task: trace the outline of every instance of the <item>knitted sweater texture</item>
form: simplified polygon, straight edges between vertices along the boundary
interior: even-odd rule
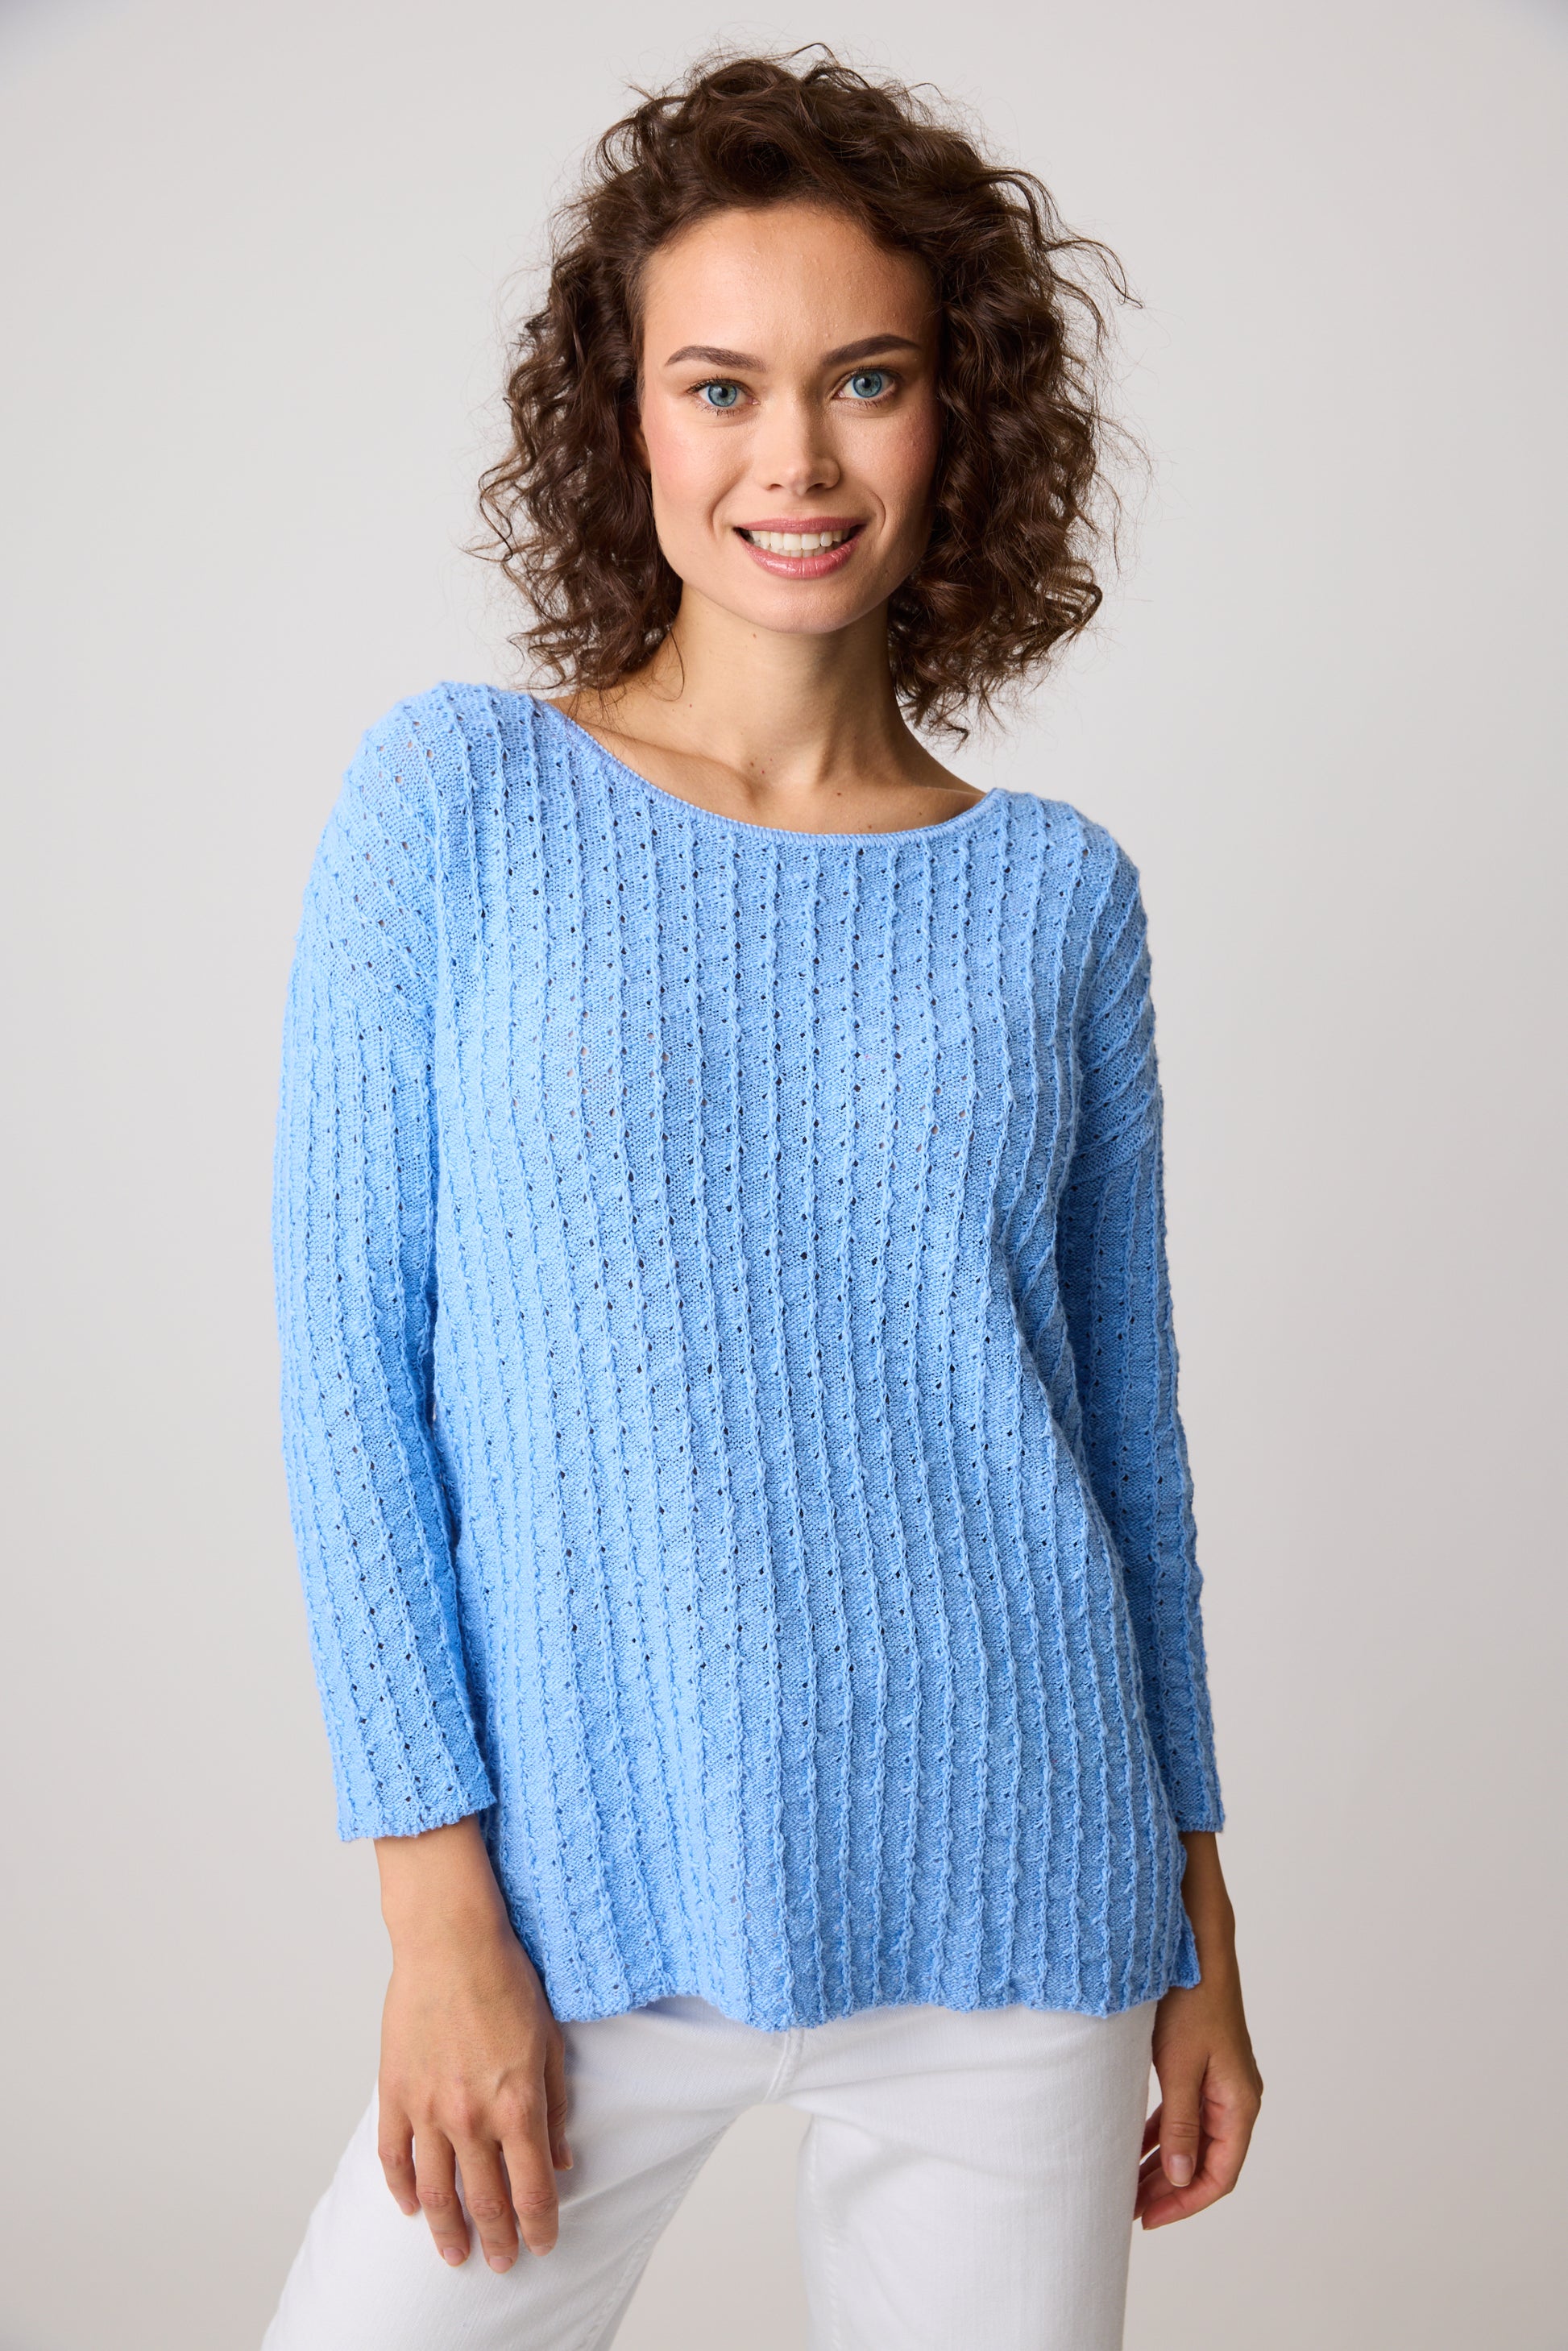
[[[680,1991],[771,2030],[900,2002],[1116,2011],[1198,1979],[1179,1832],[1222,1827],[1166,1252],[1160,1099],[1139,875],[1113,836],[1066,802],[1003,789],[936,826],[879,835],[790,833],[703,812],[634,774],[549,706],[524,695],[450,683],[401,703],[362,738],[309,875],[287,999],[274,1213],[286,1468],[342,1837],[409,1834],[476,1813],[512,1919],[562,2022],[603,2016]]]

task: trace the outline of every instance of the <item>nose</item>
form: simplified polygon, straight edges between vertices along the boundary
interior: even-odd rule
[[[797,396],[768,403],[764,427],[754,450],[758,486],[795,498],[832,488],[841,477],[841,469],[834,454],[829,423],[818,400]]]

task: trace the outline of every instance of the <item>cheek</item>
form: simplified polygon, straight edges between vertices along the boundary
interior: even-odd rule
[[[886,434],[881,455],[882,491],[888,505],[908,512],[912,518],[924,510],[934,482],[940,445],[940,417],[934,397],[899,417],[896,428]]]
[[[656,508],[674,522],[684,517],[698,523],[723,490],[727,477],[722,450],[715,445],[723,436],[684,411],[673,411],[658,402],[643,417],[643,429]]]

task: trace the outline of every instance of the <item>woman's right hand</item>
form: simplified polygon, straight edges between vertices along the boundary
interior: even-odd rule
[[[389,2189],[408,2216],[423,2212],[441,2257],[460,2265],[472,2249],[456,2175],[489,2267],[505,2272],[517,2260],[519,2236],[535,2255],[549,2252],[559,2235],[555,2171],[572,2163],[566,2138],[564,2038],[536,1970],[511,1928],[475,1816],[416,1836],[375,1841],[394,1963],[383,2012],[380,2074],[378,2151]]]

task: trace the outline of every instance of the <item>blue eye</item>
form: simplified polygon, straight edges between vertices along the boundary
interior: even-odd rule
[[[873,400],[881,396],[887,385],[889,380],[885,372],[881,371],[869,371],[858,373],[850,379],[849,389],[852,396],[859,401]]]
[[[728,410],[737,404],[741,389],[736,383],[726,381],[712,381],[698,388],[705,403],[716,409]]]

